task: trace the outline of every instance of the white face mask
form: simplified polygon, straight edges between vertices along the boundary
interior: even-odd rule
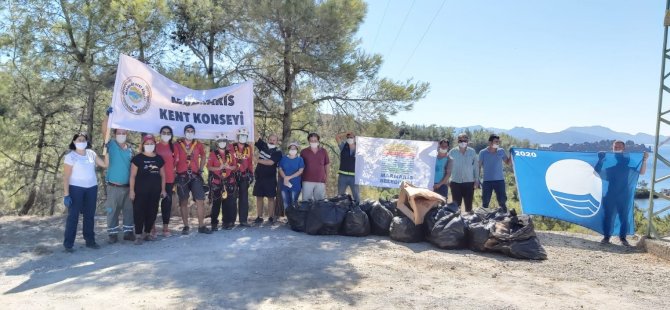
[[[88,144],[87,142],[77,142],[74,144],[77,150],[82,150],[86,149],[86,148]]]
[[[161,139],[162,141],[167,143],[168,142],[171,140],[172,136],[170,135],[161,135]]]
[[[464,148],[466,148],[468,144],[467,142],[461,142],[460,144],[459,142],[459,147]]]
[[[499,145],[497,144],[492,144],[492,148],[494,149],[498,149],[499,147]]]
[[[276,145],[272,144],[268,144],[268,148],[271,149],[276,148]]]
[[[348,144],[352,144],[354,143],[354,139],[352,138],[347,138],[346,140]]]
[[[155,148],[155,145],[150,145],[146,144],[148,145],[144,145],[144,151],[148,153],[150,153],[154,152]]]
[[[185,133],[185,138],[188,140],[193,140],[194,136],[194,133],[192,132],[189,132]]]
[[[318,142],[313,142],[315,143],[310,142],[310,147],[312,148],[316,148],[320,145],[319,144]]]
[[[218,144],[217,144],[219,148],[224,149],[226,147],[227,143],[225,142],[218,142]]]
[[[239,142],[242,143],[246,143],[248,138],[246,135],[240,135],[238,139]]]
[[[296,156],[297,154],[297,150],[291,149],[293,150],[289,150],[289,155],[292,156]]]
[[[115,138],[115,141],[116,139],[117,143],[122,144],[126,142],[127,136],[128,135],[122,134],[117,134]]]
[[[623,150],[615,150],[614,153],[623,153]]]
[[[439,152],[443,154],[447,153],[448,151],[448,149],[440,148],[439,147]]]

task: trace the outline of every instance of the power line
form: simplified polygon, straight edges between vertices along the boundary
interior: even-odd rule
[[[416,1],[417,0],[413,0],[413,1],[402,22],[400,28],[397,33],[395,38],[391,46],[389,54],[392,52],[394,47],[407,19]]]
[[[426,30],[425,30],[416,46],[414,48],[412,52],[403,66],[400,72],[400,74],[402,74],[410,61],[426,35],[429,31],[437,17],[443,8],[447,0],[443,0],[443,1],[440,7],[430,22]]]
[[[372,46],[372,50],[374,49],[377,40],[386,15],[389,7],[390,5],[391,0],[388,0],[380,23],[374,40]]]

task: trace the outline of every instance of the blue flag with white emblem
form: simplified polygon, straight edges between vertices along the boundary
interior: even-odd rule
[[[560,152],[530,149],[513,149],[511,153],[521,206],[524,213],[545,216],[570,222],[593,230],[607,236],[629,235],[634,233],[633,200],[643,158],[643,153],[612,153]]]

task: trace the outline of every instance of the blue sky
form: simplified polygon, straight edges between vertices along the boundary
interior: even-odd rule
[[[457,127],[475,125],[508,129],[518,126],[549,132],[559,131],[571,126],[603,125],[617,131],[655,133],[665,2],[661,0],[561,0],[519,0],[507,1],[459,0],[410,0],[369,0],[367,17],[359,30],[363,50],[384,55],[384,64],[379,75],[399,80],[412,79],[431,83],[431,92],[409,112],[403,112],[391,120],[417,124],[434,124]],[[435,22],[428,27],[437,12]]]

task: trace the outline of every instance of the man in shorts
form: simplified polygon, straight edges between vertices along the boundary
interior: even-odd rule
[[[253,222],[260,225],[263,221],[264,198],[267,197],[268,203],[268,223],[274,224],[275,199],[277,195],[277,166],[282,157],[282,151],[277,147],[278,139],[277,134],[271,134],[268,138],[268,143],[259,138],[255,145],[259,150],[259,155],[255,171],[255,183],[253,189],[253,194],[256,198],[257,212],[257,219]]]
[[[211,230],[204,225],[204,219],[205,213],[204,206],[205,194],[203,186],[204,182],[201,174],[207,161],[207,156],[203,144],[194,138],[195,134],[195,129],[193,125],[189,124],[184,127],[184,138],[179,140],[174,151],[175,155],[175,164],[177,176],[175,181],[178,195],[181,214],[184,226],[182,230],[183,235],[189,234],[189,223],[188,202],[189,194],[191,194],[196,203],[198,222],[198,233],[211,234]]]

